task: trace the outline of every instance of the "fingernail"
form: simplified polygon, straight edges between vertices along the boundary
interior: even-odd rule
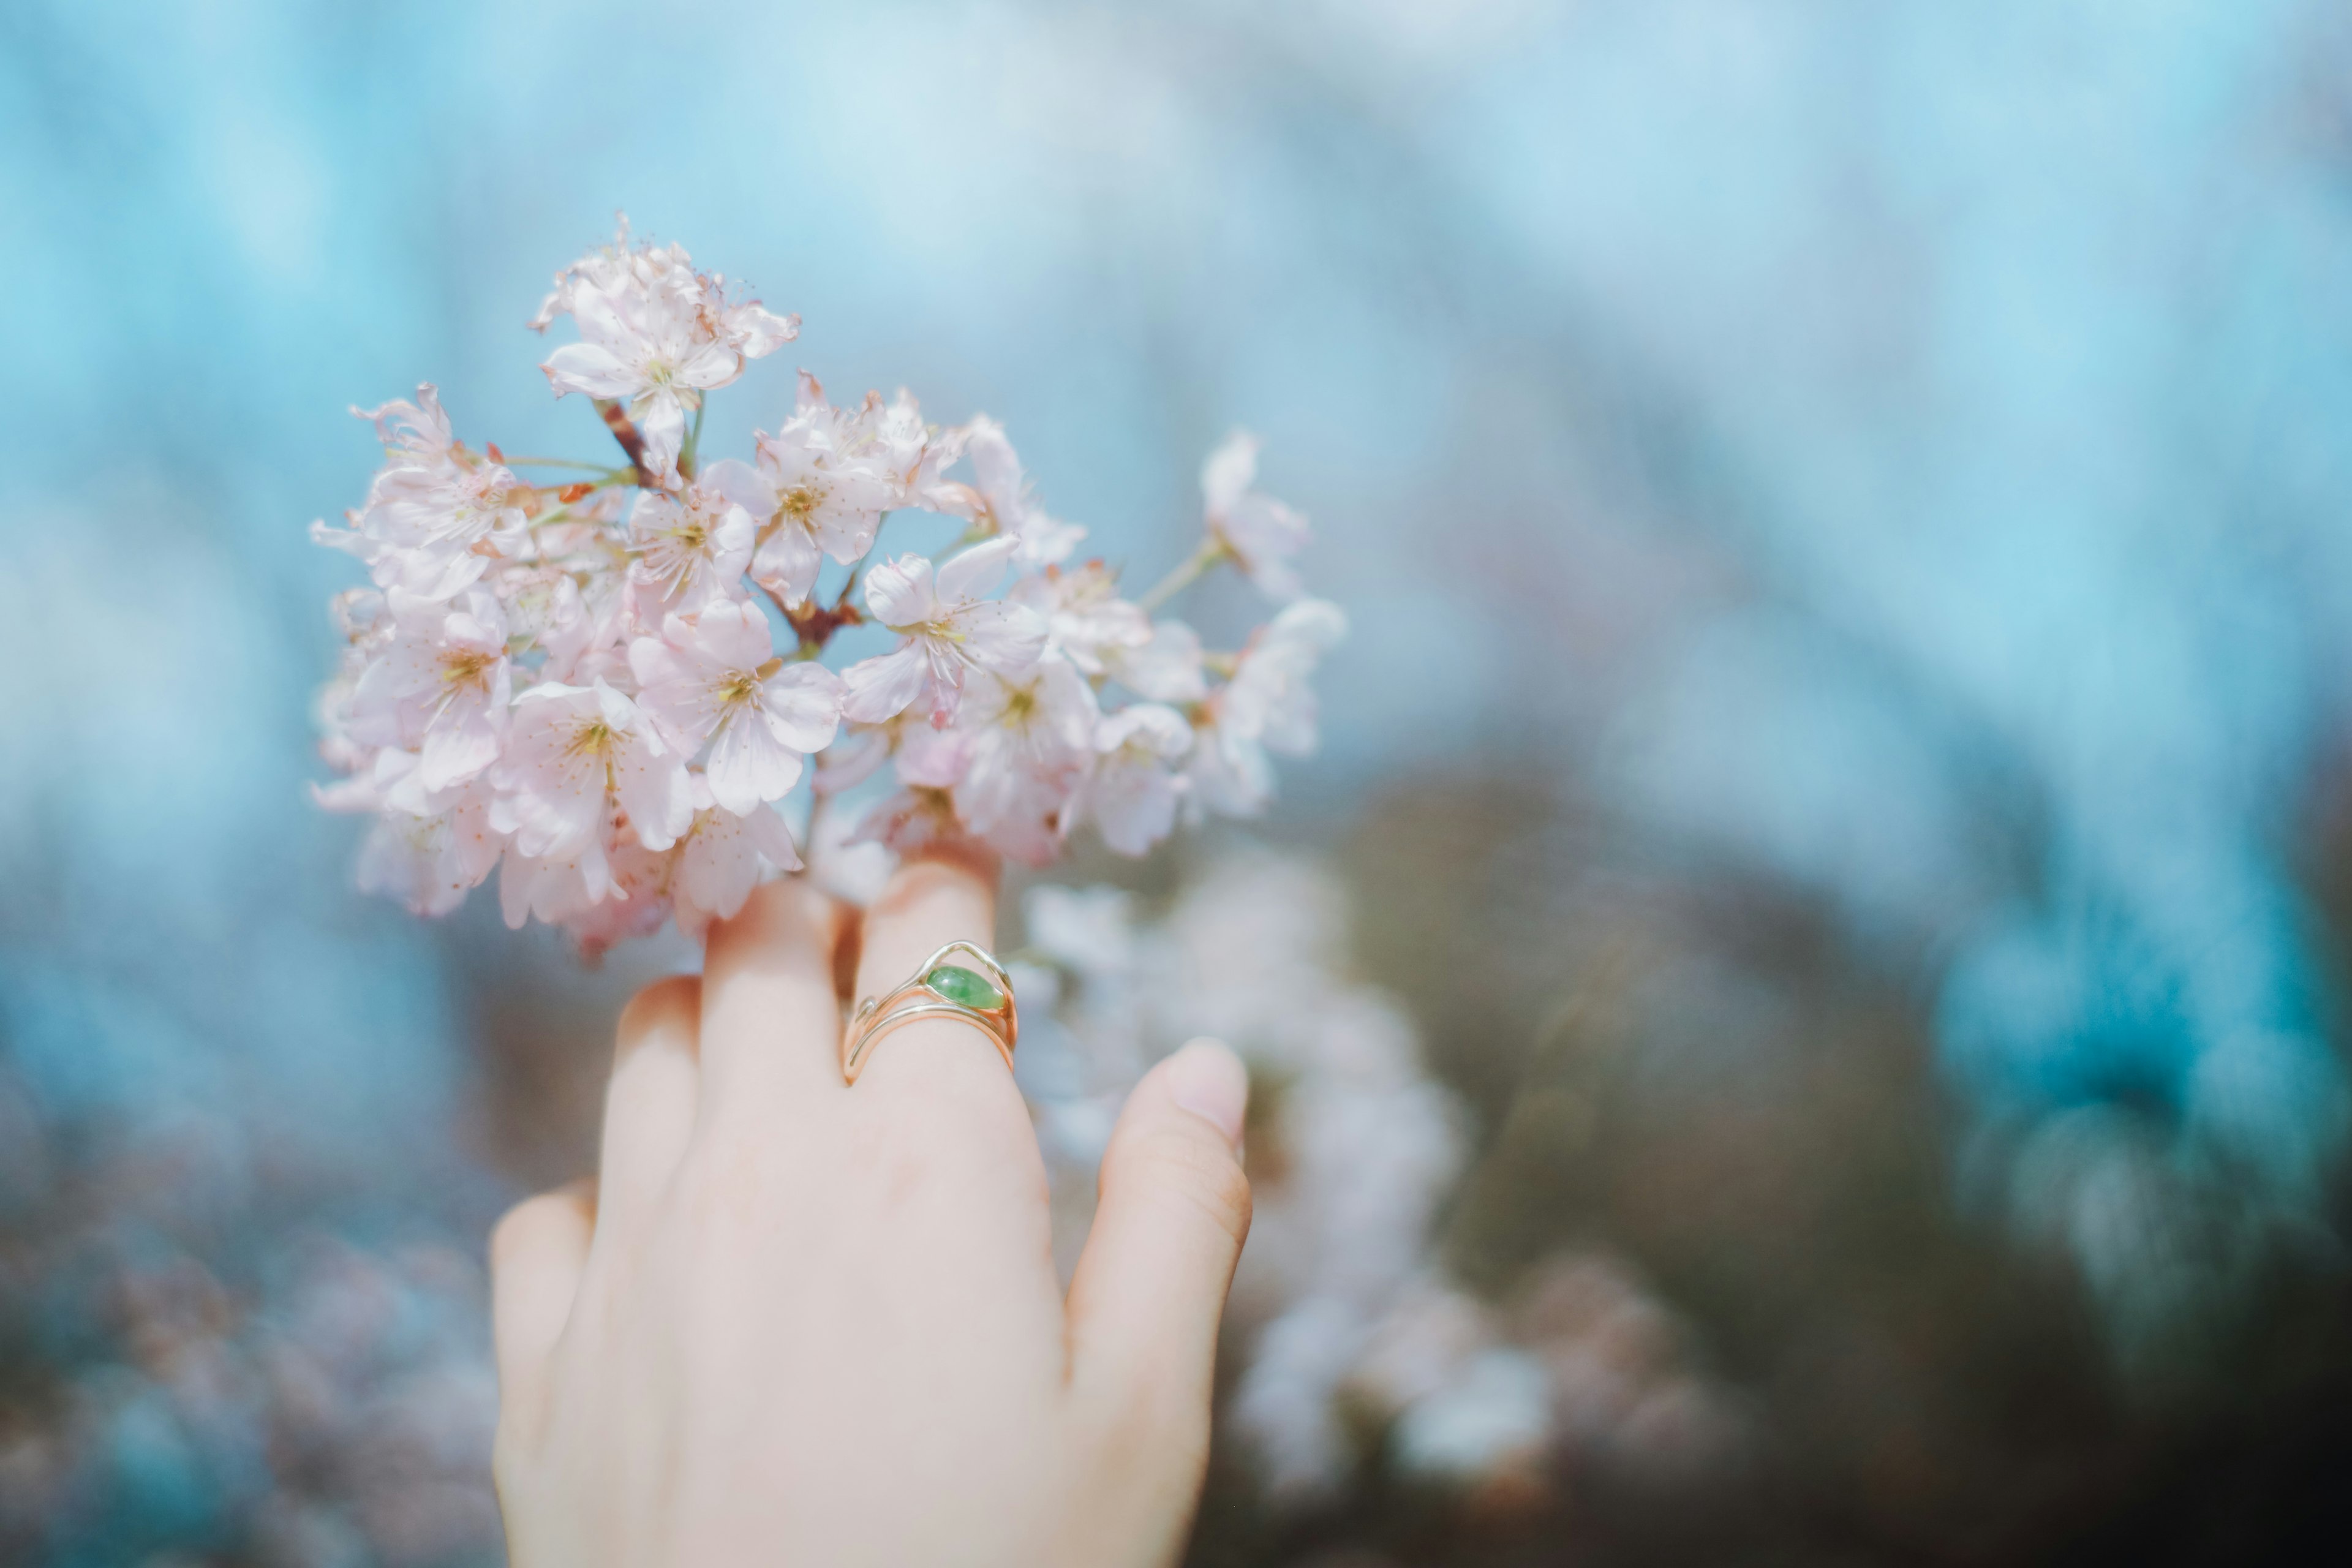
[[[1189,1043],[1170,1060],[1167,1070],[1169,1093],[1177,1105],[1213,1124],[1238,1152],[1241,1145],[1249,1091],[1247,1074],[1241,1061],[1230,1049],[1216,1042],[1203,1039]]]

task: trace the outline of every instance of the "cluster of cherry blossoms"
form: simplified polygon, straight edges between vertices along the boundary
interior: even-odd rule
[[[690,935],[737,910],[756,882],[803,864],[786,808],[826,811],[858,813],[843,842],[876,841],[897,852],[960,836],[1034,866],[1087,823],[1118,853],[1142,855],[1183,818],[1260,812],[1274,792],[1272,755],[1305,753],[1317,740],[1311,671],[1345,629],[1336,606],[1301,595],[1292,560],[1308,535],[1301,515],[1255,489],[1256,441],[1235,434],[1203,466],[1204,539],[1184,565],[1150,593],[1130,599],[1103,562],[1075,558],[1085,531],[1043,510],[1002,426],[982,416],[956,427],[928,425],[908,394],[837,407],[805,371],[790,416],[755,437],[753,460],[703,458],[705,398],[798,334],[798,318],[773,314],[672,246],[632,242],[625,221],[616,242],[564,269],[532,326],[570,316],[580,334],[542,364],[556,395],[589,397],[621,448],[618,466],[520,458],[458,441],[432,386],[369,412],[387,457],[347,529],[314,524],[314,538],[360,557],[373,583],[334,602],[348,649],[320,699],[324,756],[344,777],[318,794],[328,807],[375,816],[359,867],[362,885],[440,915],[498,868],[504,916],[564,924],[591,952],[675,918]],[[1212,652],[1188,624],[1152,613],[1205,570],[1233,564],[1280,605],[1237,651]],[[923,511],[961,522],[959,539],[937,556],[878,549],[887,517]],[[861,626],[886,630],[896,646],[837,668],[825,661],[836,635]],[[517,471],[547,466],[587,477],[541,484]],[[828,561],[839,566],[837,590],[818,592]]]

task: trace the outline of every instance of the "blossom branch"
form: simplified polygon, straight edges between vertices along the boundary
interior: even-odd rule
[[[835,405],[805,373],[790,419],[755,439],[755,460],[699,461],[709,395],[794,335],[798,322],[732,295],[675,246],[631,245],[625,237],[562,272],[541,320],[573,315],[582,332],[541,364],[557,395],[585,395],[627,458],[626,466],[471,451],[457,440],[434,388],[369,412],[386,458],[351,528],[313,533],[362,561],[374,585],[338,596],[345,662],[322,695],[325,757],[341,776],[321,803],[374,816],[360,880],[431,915],[450,910],[495,869],[507,920],[559,922],[590,952],[675,919],[689,936],[736,911],[757,881],[802,866],[779,806],[818,767],[831,809],[864,812],[855,835],[904,853],[945,836],[971,837],[1029,865],[1050,862],[1082,822],[1118,853],[1142,855],[1184,818],[1262,812],[1273,791],[1272,754],[1300,754],[1315,742],[1310,673],[1344,624],[1335,606],[1298,598],[1287,562],[1305,540],[1304,520],[1255,489],[1256,442],[1235,435],[1203,467],[1203,543],[1139,602],[1100,561],[1069,563],[1084,530],[1045,512],[1003,428],[984,416],[941,428],[905,393]],[[1151,613],[1225,560],[1287,605],[1232,656],[1207,655],[1192,627]],[[888,515],[904,508],[958,517],[963,536],[937,554],[877,549]],[[840,630],[866,624],[891,633],[896,646],[835,671],[823,661]],[[508,466],[575,471],[570,481],[528,484]],[[861,807],[838,794],[870,778],[887,794]],[[828,562],[847,569],[836,595],[815,594]]]

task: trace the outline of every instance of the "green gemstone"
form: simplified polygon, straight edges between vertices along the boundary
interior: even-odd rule
[[[991,980],[970,969],[953,965],[940,965],[929,972],[921,982],[927,988],[948,1001],[980,1011],[992,1011],[1002,1006],[1005,999],[1003,994]]]

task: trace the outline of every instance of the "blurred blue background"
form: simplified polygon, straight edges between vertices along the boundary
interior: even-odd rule
[[[1289,775],[1274,839],[1447,833],[1475,805],[1443,780],[1515,778],[1694,888],[1767,887],[1917,1023],[1952,1226],[2062,1255],[2098,1329],[2101,1394],[2126,1414],[2217,1365],[2281,1265],[2339,1279],[2352,537],[2352,14],[2292,1],[1413,0],[784,5],[128,4],[13,0],[0,9],[0,327],[9,390],[0,444],[0,876],[1,1541],[32,1560],[463,1561],[480,1519],[409,1539],[397,1527],[476,1458],[413,1410],[390,1463],[381,1404],[337,1417],[350,1476],[408,1476],[401,1500],[283,1507],[278,1350],[323,1311],[310,1373],[366,1402],[471,1377],[476,1237],[501,1201],[577,1155],[588,1100],[567,1068],[656,949],[583,982],[543,932],[509,937],[478,910],[434,930],[348,891],[353,825],[311,812],[309,695],[333,657],[323,604],[352,574],[303,535],[362,495],[374,447],[347,412],[437,381],[461,428],[520,450],[596,451],[587,412],[548,397],[527,320],[557,266],[609,235],[614,209],[805,319],[802,339],[715,401],[712,431],[740,447],[786,404],[795,361],[842,394],[908,384],[936,419],[1003,419],[1054,509],[1149,574],[1189,549],[1199,456],[1236,422],[1266,436],[1265,483],[1317,521],[1308,575],[1356,626],[1326,678],[1326,752]],[[192,1371],[134,1328],[251,1312],[252,1362]]]

